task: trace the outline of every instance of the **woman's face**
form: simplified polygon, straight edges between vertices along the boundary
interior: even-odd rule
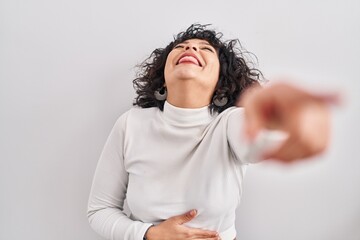
[[[165,83],[168,89],[168,92],[181,88],[182,85],[191,83],[191,87],[187,88],[195,91],[205,91],[207,95],[212,95],[219,77],[220,65],[217,51],[206,40],[196,39],[190,39],[178,44],[177,44],[169,54],[166,62],[164,74],[165,74]]]

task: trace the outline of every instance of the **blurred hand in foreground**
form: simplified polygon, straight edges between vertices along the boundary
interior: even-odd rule
[[[263,155],[263,159],[275,159],[284,162],[290,162],[299,159],[307,158],[321,153],[327,148],[330,138],[330,113],[329,104],[339,104],[339,94],[335,93],[323,94],[317,94],[311,93],[286,83],[278,83],[264,87],[254,87],[247,90],[243,95],[238,104],[245,108],[245,133],[247,138],[251,141],[253,141],[261,129],[277,130],[284,131],[289,136],[281,146]]]

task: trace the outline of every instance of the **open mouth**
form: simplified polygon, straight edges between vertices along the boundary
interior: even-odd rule
[[[198,59],[194,55],[190,54],[185,54],[178,60],[177,64],[185,63],[186,64],[194,64],[198,66],[202,67],[202,65]]]

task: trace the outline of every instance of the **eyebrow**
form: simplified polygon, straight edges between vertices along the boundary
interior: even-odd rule
[[[200,44],[202,44],[212,46],[212,45],[207,42],[200,42]]]
[[[202,42],[198,42],[201,44],[210,46],[214,48],[212,45],[205,41],[200,41]],[[187,43],[190,41],[187,40],[185,41],[181,42],[183,43]],[[181,44],[180,42],[179,44]]]

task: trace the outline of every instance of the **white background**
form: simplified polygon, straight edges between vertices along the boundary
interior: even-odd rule
[[[135,66],[147,57],[153,49],[164,46],[171,41],[173,35],[185,29],[193,22],[210,23],[218,30],[223,32],[226,39],[239,38],[246,49],[256,54],[259,60],[259,66],[266,78],[273,79],[281,75],[292,76],[290,81],[315,90],[338,89],[344,93],[346,105],[333,111],[333,138],[329,151],[324,155],[308,161],[287,166],[269,162],[251,166],[245,179],[243,201],[237,212],[238,240],[304,240],[360,240],[360,128],[359,85],[360,27],[360,1],[279,0],[275,1],[164,1],[64,0],[60,1],[30,0],[0,0],[0,214],[0,239],[13,240],[31,239],[50,240],[102,239],[90,229],[86,216],[86,208],[93,175],[101,149],[117,117],[131,106],[134,95],[132,80],[135,75]]]

